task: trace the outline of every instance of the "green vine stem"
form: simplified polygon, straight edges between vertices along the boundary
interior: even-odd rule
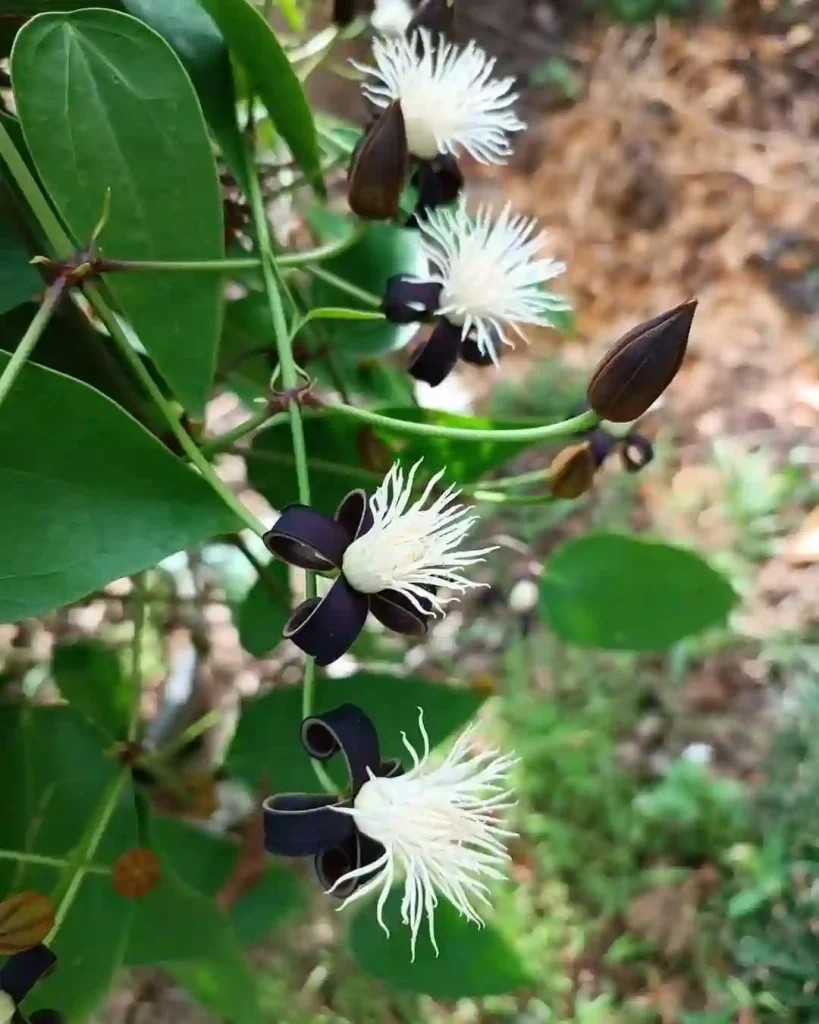
[[[98,288],[92,282],[85,282],[84,289],[86,296],[150,397],[160,410],[188,458],[223,501],[250,529],[259,534],[264,533],[264,526],[239,500],[221,479],[178,420],[164,396],[130,342],[120,322]],[[68,259],[73,253],[72,243],[16,148],[4,126],[0,122],[0,155],[8,167],[59,259]]]
[[[552,504],[560,500],[557,496],[551,494],[535,495],[510,495],[500,492],[477,489],[469,492],[471,497],[477,501],[489,504],[525,507],[532,507]]]
[[[312,276],[337,289],[344,292],[364,305],[380,310],[382,303],[382,299],[374,294],[358,287],[345,279],[320,267],[313,265],[305,268]]]
[[[133,579],[133,590],[131,598],[134,603],[134,632],[131,650],[130,682],[131,690],[131,704],[128,729],[128,739],[133,742],[136,738],[139,726],[141,686],[141,661],[143,632],[145,627],[147,607],[146,597],[145,574],[140,572]]]
[[[40,855],[26,852],[10,850],[0,850],[0,860],[9,860],[24,864],[53,867],[63,869],[70,867],[74,863],[63,858]],[[108,867],[85,862],[83,868],[86,873],[93,874],[108,875],[112,870]]]
[[[54,924],[45,941],[47,945],[54,940],[74,902],[88,868],[88,864],[93,858],[112,817],[129,773],[125,771],[119,771],[112,779],[104,791],[92,815],[83,837],[74,855],[66,865],[64,872],[55,892],[55,900],[57,907]]]
[[[531,484],[547,481],[551,475],[551,467],[547,466],[539,469],[516,475],[494,479],[486,483],[486,487],[494,491],[501,491]]]
[[[66,278],[60,278],[46,290],[43,302],[0,376],[0,405],[4,402],[15,381],[47,326],[65,291],[66,285]]]

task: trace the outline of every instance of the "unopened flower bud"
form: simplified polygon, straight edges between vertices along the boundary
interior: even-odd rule
[[[55,919],[55,905],[50,897],[39,892],[27,891],[12,895],[0,903],[0,954],[10,956],[27,950],[43,942],[53,927]]]
[[[597,466],[590,442],[585,441],[565,448],[555,456],[550,468],[550,488],[553,496],[564,499],[575,499],[587,491],[592,484]]]
[[[395,100],[370,127],[355,153],[350,168],[348,202],[354,213],[363,218],[379,220],[391,219],[396,216],[408,166],[408,151],[404,120],[400,103]]]
[[[601,418],[614,422],[628,422],[642,416],[667,388],[679,370],[685,355],[691,325],[697,304],[696,300],[689,300],[631,329],[611,348],[598,365],[592,376],[587,392],[588,403]]]
[[[111,879],[114,889],[121,895],[131,899],[143,897],[155,889],[161,874],[161,864],[157,854],[146,848],[133,848],[123,853],[114,863]]]
[[[423,28],[436,33],[446,34],[451,32],[454,24],[455,6],[455,0],[422,0],[414,16],[407,29],[408,36],[418,29]]]

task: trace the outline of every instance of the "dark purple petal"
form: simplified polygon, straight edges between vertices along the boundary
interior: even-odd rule
[[[426,343],[419,348],[408,368],[410,375],[432,386],[437,386],[447,377],[456,364],[460,350],[461,328],[451,324],[445,318],[441,318]]]
[[[379,777],[388,778],[395,778],[404,774],[404,770],[402,762],[399,759],[391,758],[384,761],[380,764],[379,768],[374,774]]]
[[[340,750],[345,758],[354,793],[369,779],[369,770],[375,772],[381,763],[378,735],[371,720],[361,708],[348,702],[328,712],[306,718],[302,724],[301,734],[302,742],[310,756],[320,760],[327,760]]]
[[[363,628],[369,609],[369,599],[352,588],[344,576],[340,576],[323,598],[311,598],[301,603],[291,615],[283,631],[284,637],[293,641],[301,650],[315,658],[318,665],[323,667],[332,663],[344,654],[354,642]]]
[[[339,523],[310,507],[302,504],[296,504],[286,507],[272,529],[264,535],[263,540],[270,551],[284,561],[297,567],[311,570],[326,571],[334,567],[340,568],[344,553],[351,540]]]
[[[621,440],[620,447],[620,455],[623,466],[627,472],[636,473],[643,469],[653,460],[654,452],[652,443],[645,437],[637,433],[630,433]]]
[[[357,830],[344,844],[316,856],[314,863],[319,882],[326,891],[330,890],[343,875],[350,871],[377,861],[384,854],[384,846]],[[372,878],[370,874],[350,880],[331,894],[336,898],[344,900]]]
[[[335,519],[347,532],[351,540],[356,539],[371,528],[373,524],[373,518],[366,493],[362,489],[357,489],[346,496],[339,505],[335,513]]]
[[[382,311],[390,322],[400,324],[408,324],[428,320],[438,307],[442,288],[441,284],[414,280],[398,275],[388,279],[382,304]]]
[[[45,977],[53,969],[57,962],[57,956],[45,945],[40,944],[29,949],[11,956],[0,970],[0,990],[5,991],[17,1005],[23,1002],[37,983]]]
[[[419,192],[413,216],[410,220],[409,226],[417,225],[417,219],[423,216],[427,210],[443,205],[447,205],[456,201],[464,185],[464,177],[454,156],[448,154],[440,155],[432,160],[420,162],[412,180]]]
[[[263,804],[265,847],[269,853],[284,856],[312,856],[343,843],[355,831],[351,816],[336,811],[331,808],[349,805],[334,795],[316,795],[293,793],[268,797]]]
[[[484,352],[480,348],[473,337],[468,337],[461,342],[460,353],[461,358],[466,362],[478,366],[486,366],[493,365],[493,359],[488,351]],[[500,348],[495,350],[499,352]]]
[[[614,449],[617,443],[616,439],[603,428],[598,427],[583,436],[589,442],[594,459],[598,469]]]
[[[370,603],[370,610],[377,620],[387,628],[402,635],[420,637],[425,635],[427,631],[427,619],[412,604],[405,596],[396,591],[387,589],[371,596]]]

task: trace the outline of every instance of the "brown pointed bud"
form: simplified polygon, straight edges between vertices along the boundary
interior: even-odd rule
[[[575,499],[584,493],[591,487],[597,467],[590,443],[585,441],[567,447],[560,451],[552,461],[549,480],[551,493],[556,497],[563,499]]]
[[[601,418],[614,422],[628,422],[642,416],[667,388],[679,370],[685,355],[691,325],[697,304],[693,298],[632,328],[611,348],[598,365],[588,386],[587,397],[590,406]]]
[[[455,0],[423,0],[405,31],[408,37],[417,29],[423,28],[435,33],[447,34],[451,32],[454,24]]]
[[[114,889],[121,895],[132,900],[146,895],[153,891],[158,883],[161,873],[161,863],[156,854],[148,848],[133,848],[124,852],[114,863],[111,878]]]
[[[399,101],[394,101],[370,127],[354,154],[349,173],[348,201],[352,211],[362,218],[378,220],[392,219],[398,212],[400,198],[408,168],[408,151],[404,120]]]
[[[26,891],[11,896],[0,903],[0,954],[10,956],[27,950],[42,943],[53,928],[55,921],[55,905],[49,896],[33,891]]]

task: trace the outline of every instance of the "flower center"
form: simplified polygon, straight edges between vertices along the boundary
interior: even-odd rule
[[[499,280],[503,281],[503,272],[496,261],[479,252],[473,252],[455,259],[450,267],[440,300],[440,307],[452,306],[457,308],[446,314],[449,321],[460,326],[470,317],[481,317],[491,315],[496,308],[499,289]]]
[[[348,547],[343,559],[342,570],[351,586],[362,594],[376,593],[393,586],[405,579],[424,561],[426,545],[422,537],[414,537],[382,539],[379,544],[379,531],[374,530],[356,540]]]
[[[450,112],[446,109],[449,101],[447,97],[442,95],[440,89],[421,86],[402,94],[401,103],[404,117],[408,149],[415,156],[424,160],[433,160],[440,152],[439,138],[450,138],[452,128]]]

